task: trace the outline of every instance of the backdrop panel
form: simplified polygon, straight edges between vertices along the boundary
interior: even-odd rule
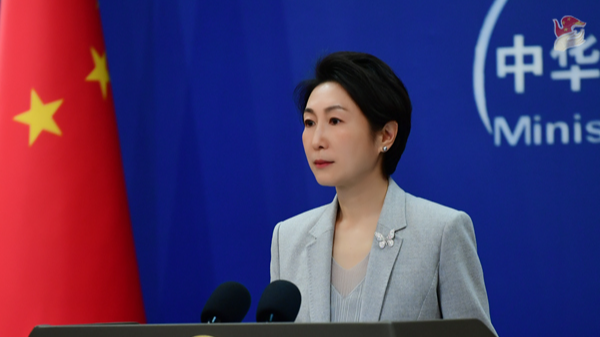
[[[149,322],[198,322],[202,305],[218,283],[233,279],[248,286],[256,303],[269,280],[270,240],[276,222],[330,201],[336,191],[317,185],[305,159],[301,143],[302,121],[292,102],[292,92],[297,82],[309,76],[318,57],[337,50],[356,50],[374,54],[392,66],[406,85],[413,102],[413,128],[405,153],[393,178],[408,192],[462,210],[473,217],[495,327],[500,335],[593,335],[598,329],[599,248],[600,198],[600,100],[600,2],[589,0],[577,2],[545,1],[362,1],[100,1],[145,305]],[[585,22],[585,45],[562,52],[552,52],[556,38],[552,19],[570,15]],[[255,304],[246,319],[253,320]]]

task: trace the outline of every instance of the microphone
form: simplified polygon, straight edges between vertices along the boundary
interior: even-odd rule
[[[301,294],[297,286],[288,281],[282,280],[276,280],[268,285],[264,291],[258,303],[256,318],[257,322],[294,322],[298,314],[301,303]]]
[[[241,322],[250,308],[251,298],[250,294],[246,287],[237,282],[226,282],[219,285],[211,295],[207,301],[201,313],[201,322],[210,323],[234,323]]]

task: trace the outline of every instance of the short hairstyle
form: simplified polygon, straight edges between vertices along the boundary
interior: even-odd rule
[[[295,101],[301,115],[303,114],[312,91],[319,85],[326,82],[336,82],[342,86],[364,114],[374,132],[380,131],[387,122],[395,120],[398,124],[398,133],[394,143],[387,152],[383,153],[383,174],[388,177],[395,172],[398,163],[405,149],[411,126],[411,116],[412,106],[405,86],[388,65],[373,55],[356,52],[335,52],[322,58],[317,62],[314,78],[300,82],[294,91]]]

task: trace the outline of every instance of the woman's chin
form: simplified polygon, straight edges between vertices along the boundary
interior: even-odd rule
[[[322,186],[328,186],[332,187],[336,186],[336,182],[337,180],[332,177],[328,176],[315,174],[315,178],[318,184]]]

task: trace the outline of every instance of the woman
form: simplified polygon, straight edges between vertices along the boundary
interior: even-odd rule
[[[272,245],[271,280],[284,279],[296,283],[302,295],[302,303],[296,322],[347,321],[351,322],[421,320],[445,318],[479,318],[493,331],[481,266],[477,254],[472,222],[467,214],[411,195],[402,190],[391,177],[405,148],[411,125],[411,104],[405,87],[388,65],[371,55],[351,52],[339,52],[328,55],[317,64],[315,78],[300,83],[296,89],[297,104],[303,116],[305,128],[302,137],[307,160],[318,184],[335,187],[337,194],[332,203],[303,213],[280,223],[274,229]]]

